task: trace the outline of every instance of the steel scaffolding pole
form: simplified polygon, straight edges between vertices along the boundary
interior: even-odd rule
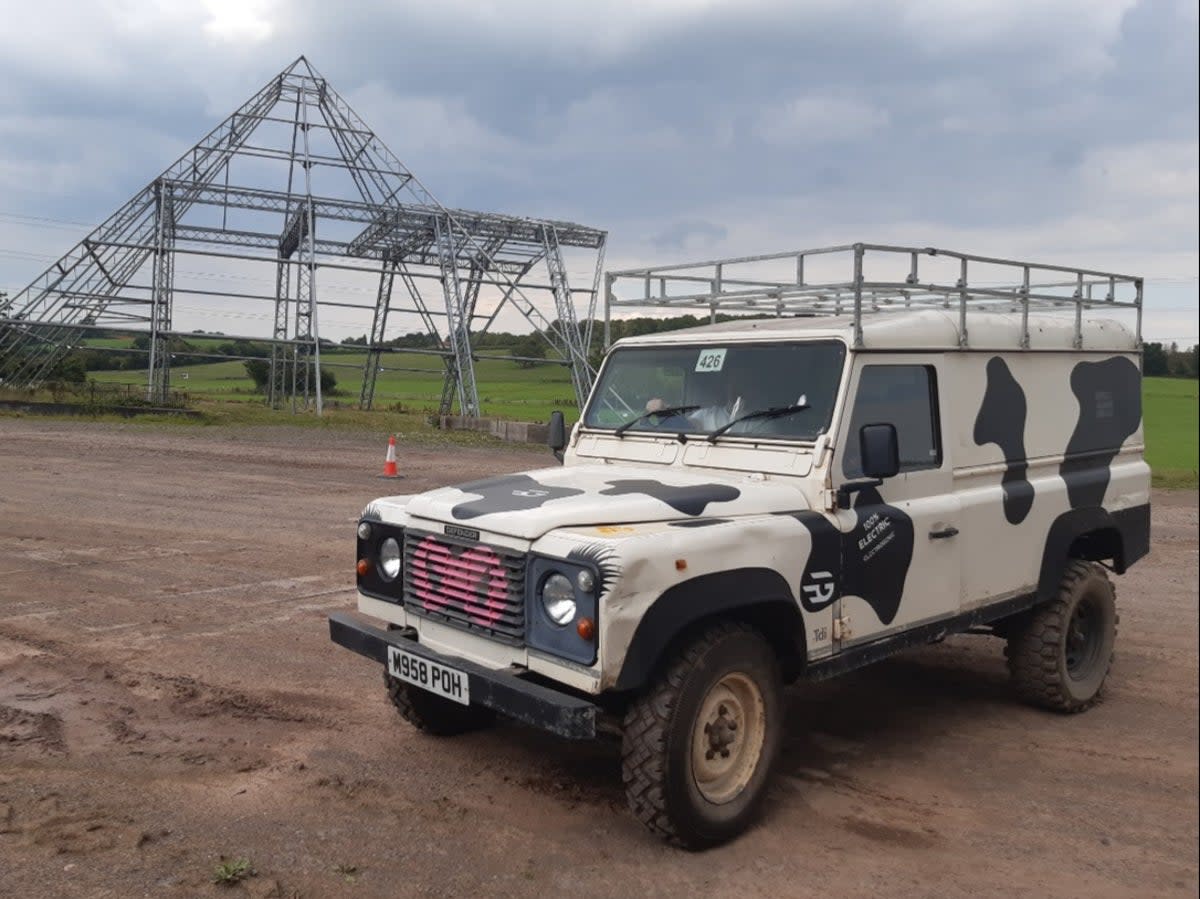
[[[152,274],[150,338],[147,395],[149,402],[165,402],[169,394],[170,372],[170,353],[169,338],[163,335],[171,331],[174,281],[174,214],[171,188],[160,183],[155,185],[156,197],[155,247]]]
[[[465,315],[463,290],[458,275],[456,237],[448,216],[438,218],[435,226],[442,271],[442,284],[446,307],[448,339],[453,356],[457,398],[460,414],[471,417],[479,416],[479,403],[469,336],[469,319]]]
[[[503,244],[502,240],[494,239],[484,248],[484,257],[473,257],[465,287],[462,319],[465,330],[464,338],[469,344],[473,339],[471,328],[475,320],[477,303],[481,287],[484,281],[483,275],[486,268],[486,259],[490,259]],[[453,400],[457,392],[458,382],[457,365],[447,364],[443,384],[443,388],[439,405],[439,415],[448,415],[452,410]],[[473,364],[475,354],[472,346],[471,351]],[[511,293],[511,287],[505,294]]]
[[[276,263],[276,288],[274,308],[273,340],[269,372],[268,391],[268,401],[272,408],[278,408],[283,400],[284,386],[291,382],[288,367],[291,360],[291,347],[288,340],[290,291],[291,287],[291,266],[282,260]]]
[[[390,301],[397,265],[390,258],[385,260],[381,271],[375,309],[368,341],[368,350],[363,372],[363,378],[359,404],[361,409],[371,409],[373,401],[381,354],[380,347],[384,340],[388,312],[390,307]]]
[[[302,166],[304,183],[304,197],[296,220],[300,264],[297,268],[296,328],[295,332],[297,363],[293,370],[293,411],[299,394],[295,379],[297,373],[301,374],[305,408],[309,405],[310,394],[315,397],[315,409],[318,416],[323,414],[323,399],[320,372],[320,343],[317,306],[315,243],[316,225],[313,206],[308,111],[308,94],[300,96],[300,128],[302,156],[294,161]]]
[[[591,386],[592,373],[588,361],[583,335],[580,330],[556,229],[551,225],[545,225],[542,230],[546,261],[556,306],[557,318],[562,344],[558,349],[569,362],[573,386],[579,408],[583,407]]]

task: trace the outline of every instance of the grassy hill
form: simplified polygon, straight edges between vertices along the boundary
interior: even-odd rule
[[[475,365],[483,415],[520,420],[544,420],[555,407],[572,414],[574,401],[569,372],[561,365],[542,365],[523,370],[514,361],[480,360]],[[386,370],[380,373],[376,384],[375,407],[383,409],[399,404],[410,411],[436,411],[441,395],[444,367],[440,357],[414,353],[384,353],[380,362]],[[172,386],[197,398],[230,401],[262,401],[241,360],[178,367],[172,368]],[[337,376],[340,394],[332,399],[357,404],[366,356],[364,352],[337,350],[322,353],[322,363]],[[98,382],[145,384],[145,373],[138,371],[95,371],[88,374]]]

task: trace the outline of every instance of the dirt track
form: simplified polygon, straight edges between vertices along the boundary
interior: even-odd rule
[[[999,641],[963,637],[913,652],[828,684],[794,690],[784,763],[761,826],[731,846],[697,856],[669,849],[652,840],[624,810],[616,745],[576,745],[510,726],[446,742],[418,736],[403,726],[385,701],[378,667],[329,643],[324,615],[352,606],[352,522],[365,502],[391,486],[376,478],[384,446],[377,436],[289,429],[163,429],[0,418],[0,896],[230,896],[209,882],[219,856],[251,858],[258,873],[232,894],[265,896],[666,895],[1190,895],[1197,891],[1197,495],[1157,494],[1153,555],[1117,583],[1123,629],[1106,702],[1085,715],[1065,718],[1024,708],[1009,697]],[[402,448],[403,491],[546,463],[546,454],[512,450]]]

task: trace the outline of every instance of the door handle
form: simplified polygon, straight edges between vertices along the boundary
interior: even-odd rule
[[[929,539],[941,539],[950,538],[956,536],[959,532],[957,528],[951,526],[943,529],[931,531],[929,533]]]

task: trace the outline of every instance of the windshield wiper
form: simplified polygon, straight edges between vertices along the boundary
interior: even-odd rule
[[[666,407],[656,410],[646,412],[620,426],[613,431],[614,435],[620,438],[633,426],[652,417],[687,413],[699,409],[700,405],[681,405],[683,406]]]
[[[717,438],[739,423],[749,420],[758,419],[768,419],[784,416],[809,409],[810,404],[805,403],[794,405],[757,410],[739,416],[705,435],[710,444],[715,442]]]

